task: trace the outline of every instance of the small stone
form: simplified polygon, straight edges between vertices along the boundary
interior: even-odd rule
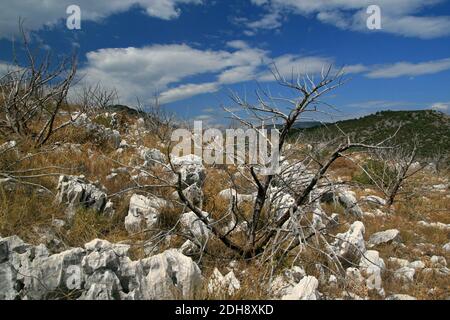
[[[391,229],[384,231],[375,233],[369,238],[368,245],[369,247],[373,247],[380,244],[385,244],[395,242],[397,243],[401,242],[400,234],[399,230],[395,229]]]

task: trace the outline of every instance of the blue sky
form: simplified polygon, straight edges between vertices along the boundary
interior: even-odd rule
[[[223,116],[220,105],[230,106],[229,91],[234,91],[251,98],[258,83],[273,94],[284,94],[272,80],[267,66],[274,61],[281,72],[287,75],[293,70],[300,73],[318,73],[323,65],[346,66],[350,81],[326,99],[341,111],[334,113],[334,119],[354,117],[384,109],[399,110],[432,108],[446,112],[450,111],[450,1],[388,0],[373,1],[339,0],[139,0],[79,0],[19,0],[15,2],[0,0],[0,70],[9,64],[11,57],[11,39],[17,36],[17,22],[20,17],[25,19],[25,26],[31,33],[33,44],[56,55],[77,51],[79,59],[79,73],[85,75],[84,81],[118,89],[122,103],[133,105],[138,97],[144,104],[158,92],[165,107],[184,118],[196,118],[218,123]],[[81,8],[81,30],[69,30],[66,26],[66,7],[72,3]],[[381,30],[369,30],[366,26],[367,15],[366,10],[371,3],[381,7]]]

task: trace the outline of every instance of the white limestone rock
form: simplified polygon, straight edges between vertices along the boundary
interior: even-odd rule
[[[441,222],[431,222],[431,223],[424,221],[419,221],[417,224],[420,226],[428,228],[436,228],[442,230],[450,230],[450,224],[446,224]]]
[[[287,295],[291,293],[295,285],[299,283],[302,278],[306,276],[306,273],[304,269],[298,266],[293,266],[292,268],[284,270],[281,274],[277,275],[270,284],[270,292],[276,296],[281,297]]]
[[[341,262],[345,265],[358,265],[361,257],[365,253],[366,249],[364,239],[365,228],[363,223],[359,221],[355,221],[347,232],[338,234],[334,237],[336,238],[332,245],[332,249],[336,255],[340,258]]]
[[[319,281],[313,276],[307,276],[302,278],[298,284],[294,286],[290,294],[283,296],[281,300],[318,300],[320,297],[318,290]]]
[[[399,230],[395,229],[391,229],[380,232],[378,232],[374,234],[369,238],[368,245],[370,248],[381,244],[396,243],[400,243],[401,239]]]
[[[80,248],[74,248],[54,255],[35,258],[27,265],[21,273],[30,276],[24,277],[24,286],[23,291],[25,292],[28,299],[47,299],[56,294],[63,295],[63,293],[68,293],[74,290],[81,289],[84,281],[81,264],[85,251]]]
[[[380,197],[374,195],[371,195],[363,197],[360,199],[369,203],[381,206],[385,206],[386,204],[386,200]]]
[[[375,290],[380,296],[384,296],[385,292],[382,286],[382,278],[381,276],[386,267],[383,259],[379,257],[379,252],[374,250],[368,250],[361,259],[360,264],[360,269],[366,277],[366,287],[370,290]]]
[[[202,278],[200,270],[197,265],[193,262],[191,258],[185,256],[175,249],[171,249],[162,253],[143,260],[142,260],[144,271],[147,274],[145,278],[147,291],[143,293],[145,299],[173,299],[179,297],[186,299],[192,299],[195,293],[202,284]]]
[[[445,252],[450,253],[450,242],[447,243],[442,247]]]
[[[399,267],[408,267],[410,263],[408,260],[394,257],[391,257],[388,259],[389,263],[392,263],[398,266]]]
[[[144,259],[133,261],[128,257],[129,246],[122,244],[112,244],[104,240],[97,239],[85,244],[84,248],[74,248],[51,256],[44,245],[34,246],[25,243],[18,237],[0,238],[0,299],[51,299],[64,298],[70,293],[73,298],[96,300],[129,299],[192,299],[202,284],[202,279],[200,270],[194,262],[174,249],[168,250],[160,254]]]
[[[58,182],[56,199],[58,203],[65,204],[67,205],[67,211],[68,218],[72,218],[79,207],[87,208],[106,215],[110,215],[114,214],[112,207],[112,203],[107,200],[107,196],[105,190],[100,188],[87,180],[82,176],[73,176],[61,175]]]
[[[220,294],[224,292],[230,296],[236,293],[240,288],[240,282],[236,277],[233,271],[231,271],[224,276],[222,274],[217,268],[215,268],[211,277],[208,283],[208,294]]]
[[[442,268],[447,266],[447,262],[445,258],[446,257],[441,256],[437,256],[435,255],[431,257],[430,260],[432,267],[437,268]]]
[[[412,262],[408,265],[411,269],[412,268],[416,270],[421,270],[425,268],[426,267],[425,263],[420,260],[417,260]]]
[[[155,197],[146,197],[142,195],[134,194],[130,199],[128,214],[125,218],[125,228],[129,234],[133,234],[138,233],[145,229],[151,228],[157,224],[160,214],[160,210],[168,205],[166,201],[162,199]]]
[[[418,300],[414,297],[406,294],[394,294],[389,296],[384,300]]]
[[[347,283],[351,283],[353,285],[358,284],[356,285],[360,285],[364,282],[364,278],[361,273],[360,270],[354,267],[350,267],[346,269],[346,272],[345,279]]]
[[[138,149],[138,151],[140,156],[144,161],[144,166],[153,166],[159,164],[164,164],[166,161],[166,156],[159,150],[155,148],[149,148],[142,146]]]
[[[122,288],[119,279],[115,273],[110,270],[105,270],[103,271],[97,271],[93,274],[88,277],[85,284],[85,289],[82,294],[79,300],[120,300]]]
[[[171,160],[173,165],[176,169],[181,175],[182,185],[183,189],[194,184],[201,188],[206,177],[206,170],[202,163],[202,158],[195,155],[191,154],[181,157],[173,156]],[[175,178],[178,179],[178,177]]]
[[[194,212],[190,211],[190,212],[183,213],[180,219],[180,223],[184,232],[186,232],[193,236],[195,239],[201,243],[203,243],[211,236],[211,232],[206,224],[200,219],[197,216]],[[202,213],[204,218],[208,219],[209,213],[203,211]]]
[[[231,201],[235,201],[238,205],[244,202],[252,202],[255,200],[256,196],[255,194],[249,194],[251,195],[243,194],[239,194],[235,189],[229,188],[221,191],[220,191],[218,195],[222,198],[231,202]]]
[[[355,196],[353,192],[349,191],[341,191],[338,196],[339,203],[345,208],[345,212],[358,218],[362,217],[363,216],[363,212],[361,208],[359,206]]]
[[[403,267],[394,271],[394,277],[399,280],[406,283],[412,283],[414,280],[415,273],[415,269],[410,267]]]

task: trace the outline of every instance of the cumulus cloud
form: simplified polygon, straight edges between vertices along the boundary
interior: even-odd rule
[[[133,47],[125,48],[111,48],[88,52],[86,56],[87,62],[79,72],[84,76],[84,80],[93,84],[100,83],[105,87],[117,90],[124,103],[135,103],[137,96],[143,101],[149,101],[158,92],[161,96],[161,102],[167,103],[188,98],[199,94],[216,92],[224,86],[249,81],[271,82],[275,80],[269,66],[275,66],[280,75],[289,80],[293,76],[308,74],[320,74],[323,68],[334,65],[336,69],[340,65],[331,57],[287,54],[276,57],[271,57],[270,52],[265,50],[249,46],[245,41],[237,40],[228,42],[225,49],[219,50],[198,49],[185,44],[155,45],[138,48]],[[450,58],[419,63],[401,62],[388,65],[371,65],[356,64],[344,66],[343,71],[347,74],[363,74],[369,78],[393,78],[405,76],[416,76],[435,73],[450,69]]]
[[[257,0],[250,0],[254,5],[261,6],[269,12],[267,16],[283,13],[297,14],[309,17],[315,17],[322,22],[336,26],[337,28],[367,32],[366,21],[368,17],[366,11],[369,6],[375,4],[370,0]],[[380,0],[375,3],[380,6],[382,15],[382,29],[379,31],[410,37],[415,37],[426,39],[441,37],[450,35],[450,16],[426,16],[422,15],[423,11],[430,7],[444,2],[444,0],[432,0],[428,1],[416,0]]]
[[[156,92],[161,93],[162,102],[171,102],[202,93],[215,92],[221,85],[242,82],[250,79],[262,65],[264,60],[269,59],[266,51],[260,49],[248,47],[245,43],[236,41],[229,44],[229,47],[238,49],[213,51],[196,49],[185,44],[163,45],[155,45],[138,48],[133,47],[125,48],[114,48],[102,49],[87,53],[87,63],[80,71],[86,81],[94,83],[101,83],[107,87],[116,88],[125,102],[133,102],[136,97],[149,98]],[[205,83],[186,83],[186,79],[194,77],[199,75],[207,75],[215,77],[214,81]]]
[[[244,19],[246,27],[250,29],[246,31],[250,35],[260,29],[271,30],[280,28],[282,25],[282,16],[279,12],[275,11],[276,12],[270,12],[264,15],[258,20],[252,21],[245,20]]]
[[[417,63],[403,62],[399,62],[394,64],[375,67],[374,69],[367,74],[367,77],[372,78],[395,78],[403,76],[417,76],[437,73],[450,69],[450,57],[445,59]]]
[[[79,0],[75,2],[72,0],[48,0],[44,1],[36,0],[23,0],[19,1],[9,1],[7,5],[3,5],[0,14],[0,38],[5,37],[10,37],[18,33],[18,21],[19,17],[24,19],[26,27],[31,30],[38,30],[45,26],[53,26],[61,20],[67,18],[66,9],[69,5],[75,4],[80,7],[82,21],[98,21],[113,14],[129,10],[133,6],[137,6],[143,9],[147,15],[158,18],[168,20],[177,18],[181,12],[178,6],[181,4],[200,4],[203,0],[94,0]]]
[[[155,45],[138,48],[133,47],[125,48],[111,48],[88,52],[86,56],[87,62],[80,72],[85,81],[93,84],[100,83],[107,88],[116,89],[125,103],[133,103],[137,97],[144,100],[151,99],[157,91],[161,96],[161,102],[166,103],[188,98],[198,94],[215,92],[223,86],[255,80],[263,82],[274,81],[274,77],[269,68],[269,64],[275,64],[279,73],[288,79],[293,74],[316,74],[335,62],[332,58],[316,56],[303,56],[292,54],[275,57],[271,57],[268,51],[249,46],[246,42],[238,40],[227,43],[228,50],[219,50],[197,49],[185,44]],[[346,67],[345,72],[350,73],[362,72],[366,68],[360,64]],[[208,81],[194,81],[197,76],[203,80],[206,76]]]
[[[216,92],[219,88],[218,83],[202,83],[200,84],[189,84],[181,85],[177,87],[167,90],[161,93],[160,98],[160,103],[168,103],[179,100],[185,99],[199,94]]]

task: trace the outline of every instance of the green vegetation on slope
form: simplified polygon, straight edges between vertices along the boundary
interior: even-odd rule
[[[392,142],[397,145],[402,145],[411,146],[415,138],[418,142],[418,154],[422,157],[428,158],[433,156],[438,153],[443,154],[448,154],[450,150],[450,117],[440,112],[429,110],[422,110],[418,111],[382,111],[357,119],[345,120],[319,127],[301,130],[308,138],[317,140],[317,138],[327,140],[337,138],[343,135],[342,131],[349,135],[353,141],[371,143],[382,141],[392,135],[401,127]]]

